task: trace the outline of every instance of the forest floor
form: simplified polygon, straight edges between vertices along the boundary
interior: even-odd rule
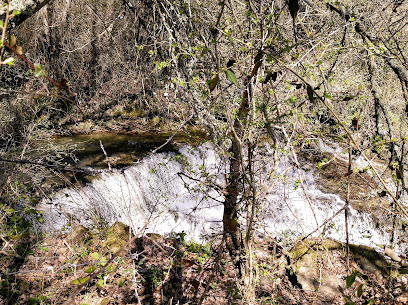
[[[217,237],[203,245],[184,241],[184,234],[175,234],[166,238],[154,234],[132,239],[133,243],[116,257],[105,247],[106,231],[89,237],[83,237],[76,241],[65,235],[41,238],[33,236],[24,236],[15,247],[16,252],[0,256],[1,283],[0,290],[0,304],[180,304],[241,304],[238,300],[237,275],[228,255],[221,245],[221,238]],[[350,264],[357,275],[350,288],[340,288],[338,295],[329,295],[314,291],[301,290],[282,248],[272,241],[262,237],[255,241],[253,254],[256,280],[256,304],[408,304],[407,278],[403,276],[393,278],[365,271],[351,256]],[[321,264],[320,268],[335,273],[345,284],[348,275],[346,254],[341,250],[331,250],[330,265]]]

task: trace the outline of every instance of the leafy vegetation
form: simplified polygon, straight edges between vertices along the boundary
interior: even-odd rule
[[[70,1],[52,1],[17,27],[13,20],[21,15],[8,1],[2,2],[0,53],[0,208],[3,213],[0,229],[4,251],[24,257],[27,251],[19,251],[30,242],[23,240],[18,251],[7,246],[13,235],[27,234],[30,241],[32,222],[42,222],[42,215],[33,209],[35,203],[71,178],[60,174],[69,170],[66,157],[76,158],[70,149],[53,145],[49,140],[51,136],[76,133],[90,133],[97,130],[114,131],[179,130],[194,126],[207,132],[226,169],[223,182],[209,174],[204,181],[224,197],[222,246],[227,250],[237,280],[229,281],[228,298],[249,304],[255,301],[257,290],[257,267],[254,261],[254,238],[260,209],[266,198],[265,189],[276,175],[282,156],[290,156],[299,175],[295,187],[305,189],[299,159],[305,146],[315,150],[318,140],[330,138],[349,152],[346,194],[345,218],[347,223],[352,180],[361,171],[353,165],[353,153],[361,155],[367,164],[363,172],[370,172],[376,181],[375,190],[389,199],[390,221],[395,225],[407,219],[408,213],[403,199],[407,194],[406,176],[408,92],[406,10],[408,5],[403,1],[261,1],[175,1],[139,0],[82,2]],[[170,237],[176,250],[169,257],[168,272],[164,273],[153,264],[145,266],[148,275],[140,277],[151,285],[146,286],[153,298],[161,291],[167,291],[174,301],[180,301],[167,284],[170,278],[180,275],[180,260],[186,243],[182,234]],[[269,140],[274,151],[268,182],[258,178],[262,168],[259,146]],[[190,251],[200,254],[194,261],[205,262],[209,251],[189,244]],[[315,162],[318,170],[334,163],[334,159],[324,156]],[[380,174],[372,164],[374,157],[388,165]],[[92,277],[84,276],[73,279],[72,284],[86,284]],[[83,272],[93,274],[105,261],[87,267]],[[102,273],[97,281],[98,288],[103,288],[107,274]],[[350,287],[358,272],[346,277],[346,287]],[[201,302],[212,286],[211,280],[204,290]],[[46,302],[42,295],[28,302]],[[383,175],[393,176],[393,184],[386,182]],[[202,281],[191,285],[198,291]],[[13,286],[5,279],[5,288]],[[393,228],[391,246],[395,243]],[[362,285],[356,293],[362,295]],[[90,257],[97,260],[95,252]]]

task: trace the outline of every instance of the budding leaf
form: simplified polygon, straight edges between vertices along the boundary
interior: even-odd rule
[[[14,63],[15,59],[12,57],[10,57],[6,59],[3,61],[3,64],[5,64],[9,66],[12,66]]]
[[[9,43],[10,47],[14,48],[14,47],[16,44],[16,36],[14,35],[9,35]]]
[[[46,72],[43,70],[42,69],[41,65],[38,63],[36,63],[34,64],[35,68],[35,77],[41,77],[46,75]]]
[[[22,55],[23,51],[21,47],[17,45],[15,46],[15,50],[18,54]]]
[[[378,194],[379,197],[383,197],[387,195],[387,192],[386,191],[382,191],[379,193]]]

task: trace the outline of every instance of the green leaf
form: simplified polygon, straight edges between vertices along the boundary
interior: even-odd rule
[[[346,287],[349,288],[350,288],[353,283],[354,283],[356,278],[356,274],[351,274],[353,275],[349,275],[346,279]]]
[[[98,286],[96,287],[102,288],[104,284],[104,283],[103,279],[99,279],[96,284]]]
[[[226,76],[229,81],[238,87],[239,87],[239,85],[236,77],[233,71],[229,69],[225,71]]]
[[[100,256],[101,255],[97,252],[94,252],[89,255],[95,260],[99,260]]]
[[[324,95],[325,98],[328,99],[332,99],[332,97],[329,93],[325,92]]]
[[[6,59],[3,61],[3,64],[5,64],[9,66],[12,66],[14,63],[15,59],[12,57],[10,57]]]
[[[35,305],[39,303],[39,301],[35,298],[30,298],[28,302],[29,305]]]
[[[42,71],[42,67],[39,63],[35,63],[34,65],[35,69],[35,77],[41,77],[46,75],[46,73],[43,69]]]
[[[82,284],[89,280],[89,277],[86,277],[79,279],[79,282]]]
[[[217,75],[209,82],[208,87],[209,85],[209,90],[212,92],[215,88],[219,81],[219,74],[215,74]]]
[[[80,284],[79,280],[77,279],[74,280],[73,281],[72,279],[71,284],[76,284],[74,285]]]
[[[363,284],[360,284],[357,289],[357,296],[360,297],[362,296],[363,290],[362,291]]]
[[[2,20],[0,20],[0,28],[2,29],[4,26],[4,21]]]
[[[84,272],[87,273],[91,273],[95,271],[97,267],[95,266],[97,265],[92,265],[94,266],[89,266],[84,269]]]
[[[104,257],[102,257],[100,261],[101,266],[105,266],[107,263],[107,259]]]
[[[352,302],[350,297],[348,296],[346,296],[344,297],[345,305],[355,305],[355,302]]]
[[[17,10],[13,10],[12,14],[9,16],[12,17],[17,16],[21,14],[21,12]]]

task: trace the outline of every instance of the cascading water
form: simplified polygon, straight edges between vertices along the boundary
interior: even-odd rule
[[[101,177],[83,188],[68,188],[57,193],[51,200],[44,200],[41,205],[46,217],[46,230],[64,230],[70,222],[79,223],[89,227],[101,221],[111,224],[116,221],[120,221],[131,226],[135,233],[146,226],[145,232],[153,232],[161,234],[173,232],[187,232],[190,238],[199,239],[204,235],[221,232],[222,209],[222,199],[218,193],[209,189],[205,193],[198,191],[203,189],[198,182],[180,174],[188,166],[189,172],[202,171],[204,167],[209,176],[219,172],[222,166],[214,151],[207,146],[202,146],[196,149],[186,146],[181,148],[179,154],[171,153],[158,153],[145,158],[140,162],[128,168],[111,172],[102,172]]]
[[[40,205],[45,217],[45,229],[49,231],[69,229],[69,224],[79,223],[89,227],[101,222],[109,224],[120,221],[131,226],[135,233],[143,229],[147,232],[163,234],[175,232],[185,232],[190,239],[200,240],[205,236],[222,233],[223,196],[209,185],[204,177],[213,177],[218,184],[223,185],[223,175],[226,171],[226,165],[208,143],[194,148],[187,145],[180,148],[179,153],[164,153],[154,154],[127,168],[110,172],[102,172],[100,178],[81,188],[68,188],[60,191],[50,199],[44,200]],[[290,161],[282,162],[275,172],[271,172],[271,162],[266,161],[273,155],[267,150],[262,156],[258,178],[265,190],[259,220],[256,227],[257,232],[267,233],[277,238],[292,240],[300,235],[304,236],[316,230],[317,225],[321,225],[345,206],[344,202],[338,195],[322,193],[316,186],[314,168],[301,172],[308,200],[303,189],[299,184],[299,178],[297,170]],[[357,211],[349,207],[349,234],[351,243],[373,246],[389,244],[390,234],[379,222],[387,220],[374,220],[370,214]],[[344,210],[314,234],[323,233],[327,236],[345,242]],[[395,249],[401,253],[406,247],[401,244]]]

